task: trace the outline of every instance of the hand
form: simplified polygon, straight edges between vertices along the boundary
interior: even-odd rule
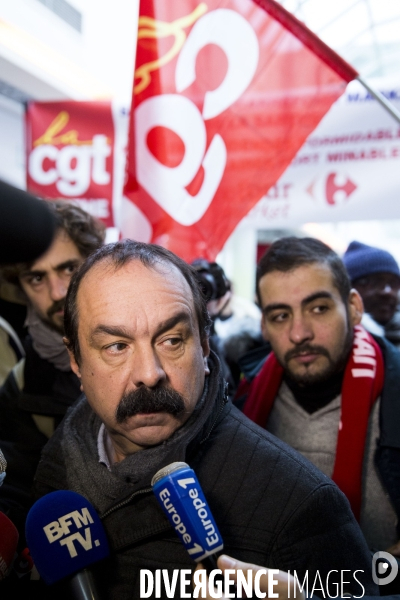
[[[279,600],[289,600],[287,599],[305,600],[304,594],[299,589],[293,577],[284,571],[279,571],[279,573],[273,572],[273,578],[276,583],[273,587],[273,593],[279,594]],[[229,579],[236,582],[237,570],[242,570],[246,577],[248,569],[252,571],[252,579],[254,584],[254,577],[259,570],[266,568],[253,564],[245,563],[226,555],[221,555],[218,559],[217,563],[218,567],[223,572],[227,569],[232,569],[236,571]],[[267,593],[266,598],[268,598],[268,581],[269,577],[267,568],[267,574],[261,574],[259,585],[260,591]],[[207,594],[206,599],[211,600],[213,597]],[[200,563],[196,570],[204,568]],[[222,600],[227,597],[222,595]]]
[[[398,541],[398,542],[386,550],[386,552],[387,552],[393,555],[393,556],[400,557],[400,541]]]

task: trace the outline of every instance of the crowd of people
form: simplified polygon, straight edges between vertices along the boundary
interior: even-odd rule
[[[104,245],[104,226],[77,207],[65,202],[41,202],[25,195],[18,199],[46,215],[48,232],[41,247],[32,247],[17,226],[7,244],[0,243],[0,354],[3,379],[0,391],[0,447],[8,464],[0,493],[0,510],[18,527],[20,552],[25,548],[25,520],[32,505],[52,492],[69,490],[87,498],[100,518],[110,547],[110,556],[93,567],[94,577],[105,598],[124,600],[141,597],[141,570],[195,570],[195,565],[155,498],[151,483],[155,473],[173,463],[187,463],[195,471],[223,539],[226,555],[219,558],[220,569],[280,569],[278,589],[283,600],[296,590],[300,599],[308,595],[298,587],[298,580],[319,581],[311,594],[321,598],[334,595],[355,597],[400,594],[399,578],[379,589],[372,571],[372,555],[383,551],[400,558],[400,398],[400,372],[398,299],[400,270],[390,253],[353,240],[342,258],[318,239],[287,237],[274,242],[257,265],[257,302],[246,314],[235,312],[233,288],[219,265],[200,259],[190,265],[163,247],[126,240]],[[0,586],[15,596],[22,587],[39,586],[40,598],[53,597],[42,581],[33,581],[34,568],[21,578],[11,570]],[[65,593],[62,580],[56,597]],[[261,585],[268,590],[267,574]]]

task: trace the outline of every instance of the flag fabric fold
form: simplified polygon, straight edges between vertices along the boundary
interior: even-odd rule
[[[188,261],[200,256],[213,260],[240,221],[278,179],[309,135],[357,72],[305,28],[300,22],[271,0],[182,0],[173,3],[160,0],[141,0],[134,86],[129,134],[128,155],[124,193],[148,219],[152,228],[152,241],[170,249]]]

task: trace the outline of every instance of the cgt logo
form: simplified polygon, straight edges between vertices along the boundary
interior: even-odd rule
[[[137,69],[134,77],[140,81],[135,88],[136,95],[147,88],[151,80],[151,70],[168,62],[179,52],[174,75],[176,93],[157,94],[143,100],[135,110],[135,131],[137,178],[140,184],[155,201],[177,222],[185,226],[191,226],[202,218],[210,205],[221,183],[227,162],[227,147],[221,135],[216,132],[207,148],[207,122],[222,114],[236,102],[250,85],[256,71],[259,59],[259,48],[257,35],[248,21],[234,10],[222,8],[207,12],[207,5],[202,2],[192,14],[171,23],[156,22],[151,17],[140,17],[139,22],[139,39],[175,36],[174,50],[160,60],[144,64]],[[202,49],[211,44],[218,46],[225,55],[228,66],[217,88],[205,92],[202,111],[183,93],[196,82],[196,60]],[[183,142],[184,154],[175,166],[168,166],[163,158],[154,155],[148,144],[149,136],[157,128],[164,128],[171,131]],[[191,195],[187,189],[198,173],[203,173],[202,184],[196,195]],[[193,24],[187,39],[183,28]],[[246,53],[242,52],[238,39],[242,40]]]
[[[54,521],[42,528],[50,544],[59,541],[61,546],[67,546],[71,558],[77,557],[78,553],[75,545],[76,541],[86,551],[90,551],[93,547],[90,528],[88,525],[94,522],[87,507],[80,511],[76,510],[61,517],[56,521]],[[74,527],[79,530],[84,526],[88,526],[83,531],[84,536],[78,531],[71,533],[70,529]],[[94,545],[99,547],[100,541],[94,539]]]
[[[384,551],[380,551],[373,554],[372,567],[372,575],[374,583],[381,586],[389,584],[394,581],[398,573],[398,563],[396,559],[390,554]]]
[[[108,185],[112,178],[106,167],[106,162],[112,151],[107,136],[102,134],[95,135],[89,140],[79,140],[78,132],[74,129],[61,133],[69,122],[70,117],[68,112],[62,110],[48,127],[44,134],[33,142],[34,147],[29,156],[28,167],[29,176],[39,185],[48,186],[55,184],[56,189],[61,195],[69,197],[84,195],[88,190],[92,181],[96,184],[103,186]]]

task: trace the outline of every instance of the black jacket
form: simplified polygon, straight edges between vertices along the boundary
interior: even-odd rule
[[[79,380],[72,371],[64,372],[57,369],[49,362],[38,356],[29,337],[26,346],[26,357],[10,373],[0,390],[0,446],[7,461],[6,479],[0,490],[0,510],[6,513],[19,529],[23,537],[25,516],[33,501],[31,490],[34,476],[40,457],[41,452],[55,428],[61,421],[67,410],[81,393]]]
[[[360,530],[353,517],[347,500],[334,483],[295,451],[246,418],[226,399],[223,382],[219,378],[218,365],[211,372],[205,408],[198,418],[203,420],[200,428],[188,422],[185,444],[177,443],[171,438],[158,465],[138,480],[132,472],[125,491],[110,500],[100,512],[91,484],[70,486],[74,476],[71,470],[82,469],[89,480],[99,468],[96,444],[100,422],[84,399],[74,406],[45,448],[35,478],[36,493],[40,496],[53,490],[71,489],[84,494],[100,513],[111,547],[111,557],[99,568],[100,588],[107,590],[107,598],[120,600],[140,598],[139,569],[192,569],[194,565],[159,506],[150,486],[151,477],[158,469],[174,461],[185,461],[195,470],[225,543],[224,551],[239,559],[273,568],[294,571],[303,579],[307,571],[311,582],[319,574],[325,584],[328,571],[338,570],[330,576],[332,584],[341,570],[360,571],[357,576],[369,594],[379,594],[371,579],[371,558]],[[72,465],[66,459],[66,441],[72,439],[85,459]],[[128,457],[107,475],[111,480],[130,471],[123,466]],[[362,595],[361,586],[351,577],[347,592],[356,595]],[[146,463],[146,449],[136,454]],[[117,485],[125,485],[120,478]]]

